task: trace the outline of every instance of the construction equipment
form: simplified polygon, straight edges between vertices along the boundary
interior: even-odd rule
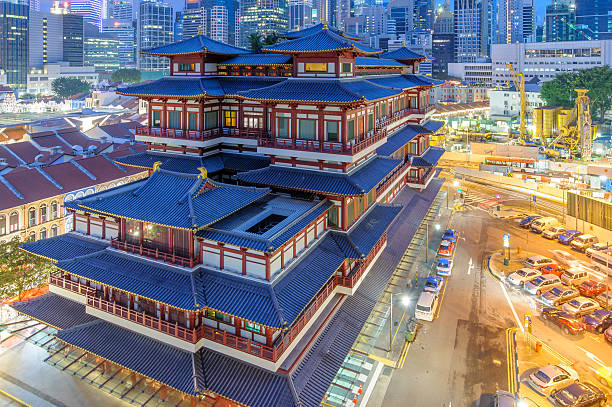
[[[526,132],[526,122],[527,116],[526,106],[525,83],[525,78],[523,73],[517,73],[513,68],[512,64],[505,64],[509,69],[512,80],[516,89],[520,95],[520,111],[519,136],[521,140],[526,140],[527,133]]]

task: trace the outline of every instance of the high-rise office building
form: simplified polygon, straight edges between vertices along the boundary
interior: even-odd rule
[[[132,20],[110,19],[104,19],[102,23],[102,33],[114,35],[118,42],[119,58],[119,67],[128,69],[136,67],[136,29],[135,24]]]
[[[474,62],[478,58],[488,55],[488,51],[490,42],[490,9],[488,0],[454,0],[454,10],[455,62]]]
[[[183,39],[187,39],[193,37],[201,33],[207,33],[207,27],[205,15],[206,13],[203,1],[197,0],[186,0],[182,14]]]
[[[210,34],[209,37],[217,41],[228,43],[229,39],[230,28],[234,26],[230,22],[228,15],[228,9],[225,7],[220,5],[216,5],[208,10],[207,14],[209,18],[207,25]]]
[[[394,21],[395,31],[396,36],[399,38],[406,35],[406,34],[414,29],[414,4],[413,0],[391,0],[388,6],[389,12],[389,19]]]
[[[255,0],[242,0],[240,4],[240,43],[244,46],[248,46],[249,43],[248,38],[250,34],[257,33],[262,35],[266,35],[273,32],[281,33],[288,30],[288,0],[269,0],[265,1]]]
[[[200,33],[216,40],[235,45],[238,35],[237,27],[239,23],[238,16],[238,5],[237,0],[186,0],[182,16],[183,38],[186,39],[197,35]]]
[[[313,25],[313,17],[314,7],[313,0],[289,0],[288,13],[288,22],[290,30],[296,30],[304,28]]]
[[[434,33],[445,34],[452,34],[454,30],[454,19],[453,14],[450,10],[449,0],[445,0],[443,4],[439,6],[436,12],[433,29],[434,29]]]
[[[116,35],[107,32],[103,34],[97,30],[97,27],[89,23],[84,23],[84,29],[83,52],[83,60],[85,66],[93,66],[96,72],[103,73],[110,73],[120,68],[120,42]]]
[[[174,40],[174,13],[171,5],[162,1],[154,0],[146,0],[140,2],[138,24],[138,67],[143,73],[143,78],[148,79],[161,76],[169,73],[169,63],[167,58],[149,55],[140,54],[140,51],[172,43]]]
[[[72,66],[83,66],[83,60],[84,16],[73,14],[62,15],[63,35],[63,61],[68,62]],[[94,27],[98,30],[98,25]]]
[[[437,10],[434,22],[434,32],[432,36],[432,54],[433,58],[432,65],[432,75],[435,77],[443,77],[448,75],[448,64],[454,62],[454,20],[453,15],[450,10],[449,2],[446,0]]]
[[[29,3],[30,11],[40,11],[40,0],[29,0]]]
[[[576,8],[576,23],[579,28],[577,35],[577,39],[585,40],[596,39],[612,39],[612,0],[575,0]]]
[[[132,0],[107,0],[106,4],[105,19],[128,20],[133,20],[133,9]]]
[[[25,90],[27,85],[28,59],[28,28],[29,2],[26,0],[12,0],[8,1],[0,1],[0,68],[4,73],[8,85],[16,90]]]
[[[535,42],[536,36],[536,0],[522,0],[522,18],[521,22],[523,42]]]
[[[522,6],[523,0],[499,0],[497,4],[498,6],[498,12],[497,19],[498,27],[497,40],[493,42],[504,43],[510,43],[523,42],[522,25],[521,27],[523,7]]]
[[[434,18],[434,0],[414,0],[414,14],[413,21],[415,30],[433,30]]]
[[[74,14],[82,15],[84,21],[95,25],[100,32],[102,26],[102,22],[103,0],[73,0],[69,2],[70,4],[71,13]]]
[[[571,41],[576,38],[575,33],[575,5],[571,2],[563,0],[554,0],[552,4],[546,7],[545,24],[545,42],[564,41]]]
[[[175,13],[174,28],[174,34],[175,42],[182,41],[183,39],[183,12],[181,11],[176,11]]]

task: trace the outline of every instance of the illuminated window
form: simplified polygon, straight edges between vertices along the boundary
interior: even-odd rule
[[[231,322],[231,317],[228,315],[218,312],[211,310],[206,310],[206,318],[215,320],[228,323]]]
[[[235,111],[224,111],[224,123],[225,127],[236,127],[237,117],[237,112]]]
[[[245,327],[246,329],[256,333],[261,333],[261,326],[258,324],[253,323],[251,322],[245,321]]]
[[[331,122],[327,122],[327,141],[339,141],[339,139],[338,122],[337,122],[329,121]]]
[[[305,66],[305,71],[308,72],[326,72],[327,70],[327,63],[306,63]]]
[[[299,122],[300,127],[299,132],[299,138],[301,139],[314,140],[316,137],[316,120],[311,120],[301,119]]]
[[[194,72],[195,70],[195,64],[187,64],[181,63],[183,64],[179,64],[179,72]]]

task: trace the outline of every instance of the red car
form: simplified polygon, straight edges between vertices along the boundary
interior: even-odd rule
[[[581,295],[586,297],[590,297],[592,298],[602,293],[606,292],[607,288],[606,284],[597,281],[591,280],[583,281],[577,288]]]
[[[443,256],[451,256],[453,252],[454,244],[453,242],[446,240],[442,240],[439,247],[438,251],[438,255]]]
[[[565,270],[562,268],[557,264],[550,264],[539,268],[543,275],[544,274],[553,274],[559,277],[561,277],[561,276]]]
[[[565,311],[550,307],[544,307],[542,310],[541,316],[545,321],[549,321],[554,324],[561,328],[563,332],[567,335],[571,334],[576,335],[583,333],[584,329],[583,325],[579,319],[575,318],[571,315]]]

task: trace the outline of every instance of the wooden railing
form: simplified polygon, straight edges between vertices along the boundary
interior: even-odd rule
[[[234,334],[204,325],[197,328],[197,334],[198,338],[204,338],[230,347],[255,356],[274,362],[278,359],[274,348],[249,339],[238,336]]]
[[[348,276],[336,276],[337,284],[344,287],[353,288],[363,275],[363,274],[370,264],[372,260],[380,250],[385,243],[387,239],[387,233],[385,232],[379,239],[363,262]]]
[[[196,259],[184,257],[174,254],[167,253],[159,250],[160,249],[152,249],[144,247],[141,245],[137,245],[121,241],[115,238],[112,238],[110,244],[111,248],[125,251],[162,261],[190,268],[194,267],[197,263]]]
[[[223,137],[231,137],[250,138],[254,139],[265,136],[269,133],[262,129],[225,127],[206,130],[193,130],[171,129],[164,129],[160,128],[143,126],[144,127],[136,127],[135,135],[154,137],[168,138],[188,140],[203,141]]]
[[[67,278],[51,274],[49,278],[49,283],[52,285],[63,288],[72,292],[82,295],[91,295],[95,294],[96,290],[95,288],[87,286],[78,282],[75,282]]]
[[[384,191],[390,186],[399,178],[400,174],[410,167],[410,162],[406,161],[406,162],[402,163],[398,169],[396,170],[394,174],[382,183],[378,185],[376,189],[377,193],[377,195],[383,191]]]
[[[425,170],[425,171],[421,177],[410,177],[409,175],[406,179],[407,184],[408,183],[415,184],[424,185],[429,181],[427,180],[433,176],[435,171],[435,167],[430,167]]]

